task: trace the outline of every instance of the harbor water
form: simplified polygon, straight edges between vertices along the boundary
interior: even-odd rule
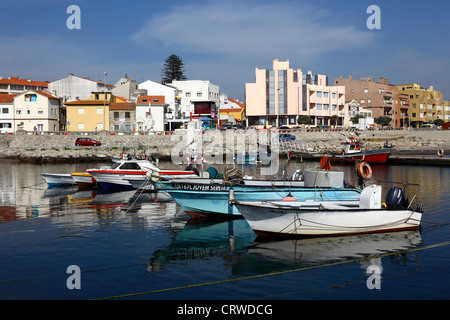
[[[197,221],[192,219],[173,201],[148,192],[133,191],[104,193],[100,190],[80,190],[76,187],[49,188],[41,176],[42,172],[61,173],[79,172],[102,165],[98,163],[58,164],[45,164],[41,165],[4,161],[0,165],[1,178],[0,185],[0,299],[136,299],[159,300],[257,300],[360,299],[367,300],[390,299],[448,299],[450,282],[450,201],[448,194],[450,184],[450,168],[430,166],[373,165],[373,180],[405,182],[419,184],[417,195],[424,211],[421,228],[417,231],[294,240],[271,239],[264,241],[257,238],[245,220],[217,221]],[[287,164],[281,162],[278,175],[284,170],[290,175],[298,169],[317,167],[319,162],[302,162],[294,160]],[[352,183],[356,178],[353,165],[333,166],[333,170],[343,170],[348,181]],[[242,166],[245,175],[258,176],[261,168],[255,165]],[[169,163],[162,163],[163,168],[183,168]]]

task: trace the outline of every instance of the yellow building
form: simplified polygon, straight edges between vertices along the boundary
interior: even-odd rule
[[[244,119],[245,114],[245,106],[243,103],[233,99],[227,99],[227,101],[225,101],[225,105],[220,108],[220,112],[221,120],[225,119],[229,116],[233,116],[235,120],[235,122],[240,122],[246,119]]]
[[[410,121],[412,125],[420,126],[425,123],[432,123],[436,120],[441,119],[445,122],[450,121],[450,101],[444,100],[441,92],[434,90],[433,85],[428,88],[422,88],[419,84],[414,83],[410,84],[397,85],[398,89],[398,93],[409,95],[409,107],[408,114],[410,117]]]
[[[119,103],[124,102],[122,99],[113,95],[109,92],[93,92],[91,96],[86,100],[77,100],[66,103],[67,117],[67,131],[71,132],[78,131],[86,131],[91,132],[105,130],[109,130],[110,125],[109,116],[110,105],[114,103]]]

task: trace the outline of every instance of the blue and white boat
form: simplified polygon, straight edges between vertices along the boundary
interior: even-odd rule
[[[242,218],[241,214],[236,207],[229,204],[230,197],[237,201],[275,201],[286,200],[305,201],[309,200],[318,201],[358,201],[361,191],[357,188],[344,186],[343,172],[306,169],[304,173],[304,181],[284,180],[241,180],[237,183],[231,183],[222,179],[208,179],[204,178],[190,179],[179,179],[167,181],[152,181],[156,190],[167,192],[187,214],[197,218],[206,217],[223,217]]]

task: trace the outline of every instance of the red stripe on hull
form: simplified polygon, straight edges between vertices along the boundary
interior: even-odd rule
[[[286,234],[273,232],[269,232],[257,230],[253,230],[255,234],[259,237],[264,238],[270,237],[287,238],[291,239],[294,238],[306,238],[329,237],[337,237],[341,236],[360,235],[364,234],[385,233],[391,232],[408,231],[418,230],[420,226],[413,226],[411,227],[400,228],[385,230],[381,230],[361,232],[344,233],[334,234],[323,234],[313,235],[291,234]]]

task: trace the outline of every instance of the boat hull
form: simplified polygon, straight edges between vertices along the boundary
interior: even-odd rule
[[[41,174],[46,183],[50,186],[69,185],[75,185],[76,183],[72,177],[71,174],[59,174],[47,173],[43,173]]]
[[[388,160],[390,155],[390,151],[388,150],[386,151],[373,151],[361,152],[349,154],[332,154],[328,156],[331,162],[348,162],[353,163],[358,160],[361,160],[367,163],[376,164],[385,164]]]
[[[93,188],[96,184],[96,182],[94,178],[88,173],[73,173],[71,174],[73,179],[80,188]]]
[[[238,208],[253,230],[259,236],[279,235],[290,236],[310,237],[319,236],[332,236],[387,232],[406,230],[414,230],[419,228],[422,214],[416,211],[404,209],[363,209],[357,208],[338,210],[304,209],[296,209],[266,205],[259,203],[237,202],[233,204]]]
[[[287,183],[283,186],[273,187],[269,185],[260,186],[256,185],[238,185],[232,186],[224,184],[178,184],[174,183],[170,184],[171,188],[161,188],[165,184],[159,183],[154,183],[156,189],[166,191],[185,212],[192,216],[197,218],[202,217],[242,218],[241,214],[237,208],[229,204],[230,196],[230,189],[233,188],[234,194],[234,199],[240,201],[273,201],[282,200],[291,194],[297,201],[306,201],[307,199],[324,200],[357,200],[360,195],[360,190],[352,188],[320,188],[297,186],[302,184],[292,181],[292,186]]]

